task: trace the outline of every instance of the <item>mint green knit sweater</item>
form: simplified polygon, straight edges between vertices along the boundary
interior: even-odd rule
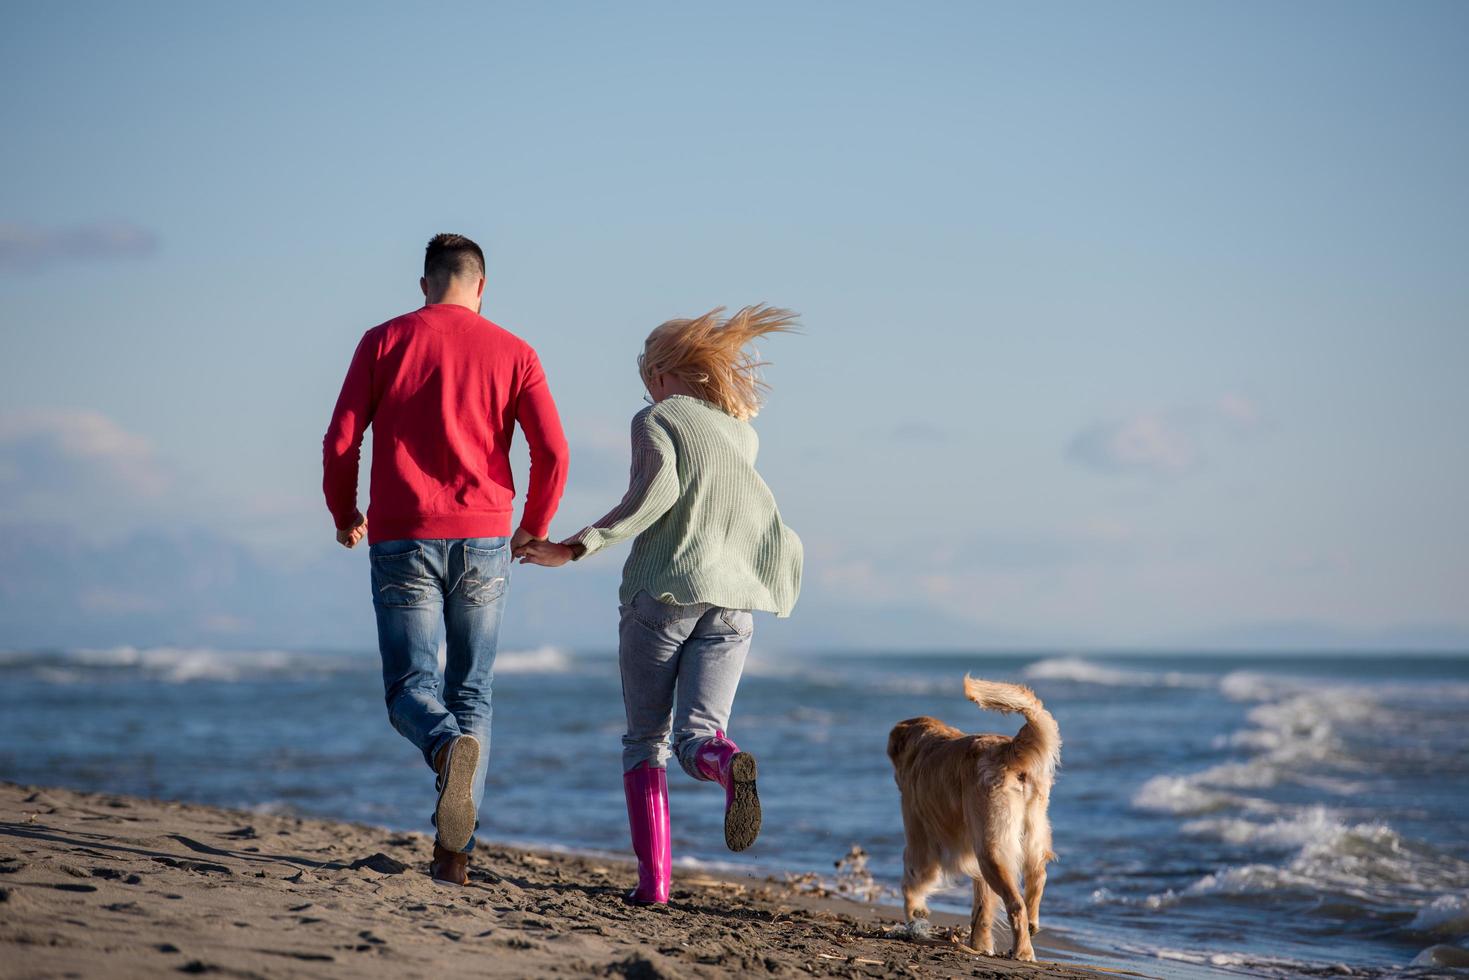
[[[567,540],[585,547],[581,558],[635,535],[631,553],[624,567],[620,598],[626,604],[642,589],[660,601],[681,605],[708,603],[727,608],[768,611],[784,617],[790,614],[799,593],[803,552],[799,537],[782,523],[772,493],[754,468],[759,439],[752,425],[731,416],[713,404],[690,396],[673,395],[638,413],[632,421],[632,465],[629,489],[620,504],[601,519]]]

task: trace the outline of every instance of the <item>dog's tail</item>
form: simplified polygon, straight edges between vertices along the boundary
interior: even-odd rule
[[[966,674],[964,684],[967,698],[983,708],[1008,714],[1019,713],[1027,719],[1012,742],[1016,766],[1027,771],[1051,775],[1059,763],[1061,739],[1058,725],[1037,696],[1027,686],[976,679]]]

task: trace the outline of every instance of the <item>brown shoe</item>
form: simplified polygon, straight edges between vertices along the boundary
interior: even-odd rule
[[[473,791],[473,784],[481,749],[479,741],[473,735],[458,735],[440,750],[435,759],[436,783],[438,795],[434,821],[437,839],[450,849],[463,850],[469,845],[477,825],[477,814]]]
[[[468,854],[449,850],[435,841],[430,873],[432,878],[436,881],[460,885],[466,885],[468,881]]]

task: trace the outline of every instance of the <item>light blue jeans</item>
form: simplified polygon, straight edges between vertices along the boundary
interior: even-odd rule
[[[640,591],[631,602],[621,607],[619,661],[628,728],[622,740],[624,772],[646,762],[657,768],[666,768],[671,749],[688,775],[701,780],[694,761],[699,748],[719,731],[726,731],[732,706],[751,641],[754,623],[751,612],[703,604],[678,606],[663,603]]]
[[[392,726],[419,749],[430,767],[439,748],[459,734],[473,734],[482,744],[472,792],[477,810],[482,802],[490,748],[493,672],[510,564],[509,538],[395,540],[370,546],[371,578],[388,715]],[[439,624],[445,628],[446,663],[441,677],[438,663]]]

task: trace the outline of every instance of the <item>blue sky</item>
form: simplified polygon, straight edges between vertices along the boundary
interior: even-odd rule
[[[766,344],[773,395],[760,420],[763,471],[809,551],[805,595],[793,621],[765,625],[773,648],[1469,646],[1469,181],[1469,7],[1456,3],[793,4],[137,5],[35,5],[11,11],[0,45],[0,99],[7,136],[0,172],[0,647],[124,643],[371,647],[365,554],[336,550],[319,492],[320,438],[357,336],[414,305],[422,245],[435,231],[463,231],[487,248],[487,315],[537,346],[573,445],[571,484],[554,532],[571,533],[617,500],[626,468],[626,419],[642,404],[633,359],[646,332],[664,318],[765,300],[801,311],[807,332]],[[610,647],[619,555],[585,567],[517,570],[506,641]]]

